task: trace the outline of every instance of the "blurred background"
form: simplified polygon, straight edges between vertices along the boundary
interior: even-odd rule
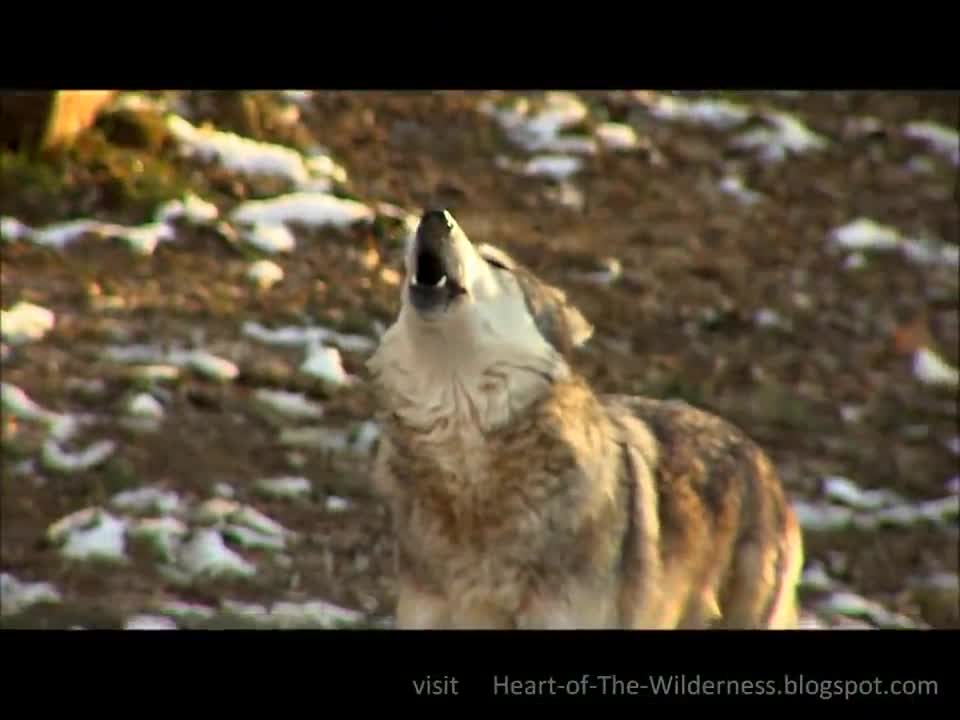
[[[117,92],[0,94],[0,223],[2,262],[2,481],[0,500],[0,582],[3,628],[390,627],[392,576],[388,519],[368,486],[368,461],[378,433],[362,364],[397,311],[403,244],[425,204],[449,207],[472,239],[501,246],[549,281],[563,286],[598,329],[576,364],[600,390],[684,398],[739,424],[773,455],[804,526],[807,555],[802,591],[805,628],[958,628],[958,504],[960,500],[958,208],[958,94],[925,93],[592,91],[588,92]]]

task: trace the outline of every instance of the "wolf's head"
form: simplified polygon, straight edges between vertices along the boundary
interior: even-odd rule
[[[534,399],[538,390],[568,372],[567,354],[590,338],[594,329],[577,308],[570,304],[562,291],[543,282],[501,250],[488,245],[475,245],[447,210],[425,211],[407,247],[399,313],[368,365],[397,412],[401,406],[411,415],[435,416],[464,398],[486,427],[501,422],[509,411]]]

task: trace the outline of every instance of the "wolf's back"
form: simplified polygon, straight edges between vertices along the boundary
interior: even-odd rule
[[[633,449],[634,459],[626,471],[632,475],[637,495],[632,512],[639,529],[623,552],[626,583],[624,605],[632,608],[634,624],[696,626],[712,623],[729,627],[789,627],[796,623],[795,591],[804,556],[799,527],[777,473],[768,457],[748,435],[730,422],[681,401],[668,401],[622,395],[606,395],[601,400],[616,423],[624,443]],[[648,584],[657,583],[656,593]]]

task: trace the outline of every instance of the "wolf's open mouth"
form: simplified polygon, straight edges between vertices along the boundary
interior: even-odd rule
[[[442,260],[435,253],[428,250],[423,250],[417,254],[416,263],[416,273],[413,279],[413,284],[439,288],[443,288],[448,279]]]
[[[416,267],[410,282],[410,297],[416,309],[422,312],[432,311],[446,306],[458,296],[465,293],[465,289],[455,280],[451,278],[441,256],[429,248],[422,248],[415,257]]]

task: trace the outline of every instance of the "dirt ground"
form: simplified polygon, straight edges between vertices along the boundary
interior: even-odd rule
[[[591,114],[581,130],[604,120],[630,124],[641,140],[637,149],[580,156],[584,167],[566,182],[525,175],[506,166],[530,158],[480,106],[499,93],[314,93],[293,103],[265,93],[159,93],[193,121],[305,151],[320,145],[348,172],[336,193],[369,204],[387,202],[414,213],[426,204],[444,203],[474,240],[500,244],[548,280],[563,286],[596,326],[596,336],[577,362],[600,390],[684,397],[741,425],[771,453],[796,501],[822,503],[825,478],[846,477],[864,490],[885,489],[913,503],[957,496],[958,391],[918,381],[910,354],[921,337],[955,368],[960,361],[960,310],[956,265],[918,263],[895,252],[864,252],[865,266],[853,270],[827,243],[832,230],[862,217],[956,247],[960,242],[957,167],[901,131],[908,122],[931,121],[956,130],[960,121],[957,95],[879,93],[723,94],[730,101],[788,112],[828,141],[826,147],[771,163],[732,144],[733,130],[651,117],[641,93],[580,92]],[[332,389],[297,373],[303,352],[255,343],[241,331],[247,321],[270,327],[316,324],[373,339],[396,312],[402,225],[396,218],[346,229],[296,227],[297,250],[271,256],[285,278],[267,290],[250,284],[243,275],[257,254],[209,227],[180,223],[176,239],[143,256],[101,238],[85,238],[59,250],[4,238],[2,250],[2,308],[26,300],[54,311],[57,324],[41,341],[5,347],[2,376],[45,408],[119,419],[130,395],[147,387],[161,400],[165,414],[159,431],[143,432],[113,421],[86,440],[112,439],[118,448],[106,461],[79,473],[54,473],[39,462],[44,437],[36,426],[4,413],[0,570],[24,582],[50,582],[62,599],[3,614],[4,627],[123,627],[129,618],[177,601],[223,610],[224,602],[258,604],[322,600],[389,624],[392,579],[387,519],[366,485],[366,458],[362,454],[287,447],[277,441],[282,422],[264,415],[253,400],[256,389],[301,391],[322,405],[324,426],[352,428],[370,418],[374,407],[364,383]],[[43,161],[8,152],[0,156],[0,215],[37,227],[82,217],[132,224],[147,223],[158,204],[190,190],[227,212],[243,200],[274,195],[286,189],[272,179],[252,179],[178,154],[160,121],[148,113],[118,112],[105,116],[67,155]],[[133,546],[127,562],[72,561],[44,536],[51,524],[76,510],[108,504],[118,492],[147,486],[174,491],[187,503],[213,498],[219,483],[298,536],[279,559],[270,550],[241,550],[259,569],[254,577],[184,583],[164,572],[148,551]],[[835,585],[926,627],[960,627],[957,603],[958,536],[956,512],[948,523],[806,529],[808,567],[822,570]],[[238,364],[236,379],[219,383],[194,372],[146,386],[132,377],[130,366],[104,359],[104,347],[141,343],[205,348]],[[301,500],[267,498],[255,490],[258,479],[305,476],[311,489]],[[749,205],[721,189],[721,180],[732,173],[763,198]],[[609,284],[584,279],[608,257],[619,261],[623,272]],[[344,369],[362,378],[364,351],[344,349]],[[824,588],[808,582],[802,597],[811,609],[824,597]],[[206,618],[207,627],[242,624],[241,612],[229,620]],[[330,510],[330,496],[346,499],[346,509]]]

